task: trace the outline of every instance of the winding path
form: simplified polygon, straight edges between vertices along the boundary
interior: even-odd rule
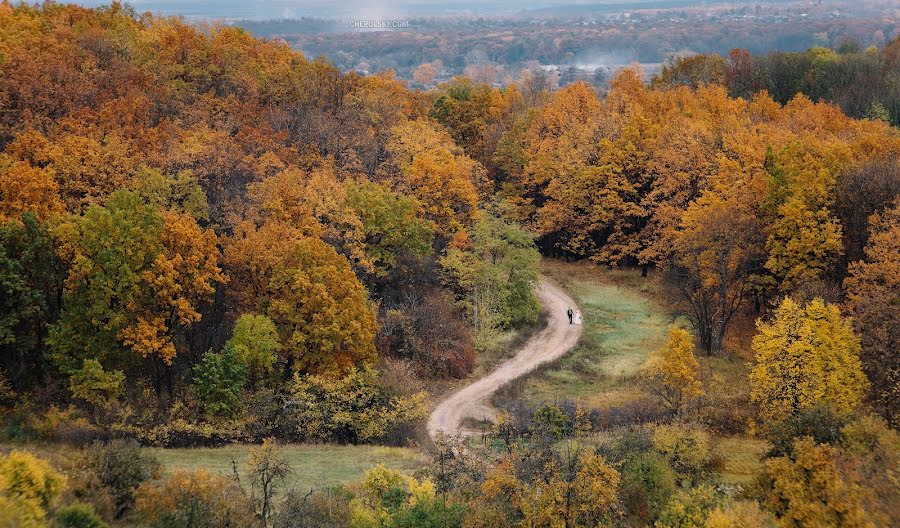
[[[543,308],[548,312],[547,324],[539,333],[531,337],[513,357],[500,365],[492,372],[457,391],[439,403],[431,414],[427,425],[428,433],[435,440],[440,432],[450,436],[470,433],[460,429],[464,419],[493,420],[495,416],[495,410],[489,403],[490,397],[503,385],[531,371],[541,364],[557,359],[575,346],[580,338],[582,325],[569,325],[566,314],[567,308],[577,309],[575,302],[559,288],[542,278],[536,292]]]

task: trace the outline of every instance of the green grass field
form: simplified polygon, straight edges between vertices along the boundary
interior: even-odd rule
[[[650,352],[664,343],[668,326],[674,320],[653,298],[658,288],[653,279],[642,278],[637,270],[607,270],[593,266],[547,261],[544,265],[544,273],[563,287],[578,302],[584,317],[584,332],[580,344],[570,353],[503,390],[500,398],[519,397],[535,402],[567,399],[578,400],[590,406],[600,408],[633,398],[638,390],[632,382],[635,375],[640,371]]]
[[[365,471],[380,463],[387,467],[411,474],[427,462],[426,456],[418,449],[373,446],[306,445],[285,445],[282,452],[293,470],[283,489],[288,490],[295,488],[301,490],[339,485],[361,479]],[[254,446],[234,445],[225,447],[178,449],[148,448],[164,465],[167,473],[179,470],[196,470],[201,468],[228,475],[232,475],[232,460],[236,461],[243,479],[248,452]]]

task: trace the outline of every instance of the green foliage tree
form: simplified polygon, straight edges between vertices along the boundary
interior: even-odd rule
[[[504,328],[511,328],[534,323],[539,315],[539,304],[533,291],[539,275],[539,254],[534,246],[533,236],[511,221],[487,212],[474,226],[471,247],[466,249],[451,248],[441,260],[449,285],[456,291],[460,303],[467,309],[474,323],[478,338],[482,346],[489,344],[498,330]]]
[[[51,334],[55,358],[63,370],[76,369],[83,357],[128,364],[128,351],[169,364],[176,353],[173,336],[200,319],[199,306],[214,290],[213,284],[225,280],[218,266],[218,252],[215,235],[210,231],[202,231],[191,217],[170,213],[160,213],[132,191],[117,191],[101,206],[90,206],[83,216],[71,218],[56,229],[63,253],[71,264],[67,280],[62,318]]]
[[[125,377],[124,373],[118,370],[106,371],[97,360],[85,359],[81,368],[71,374],[69,382],[70,391],[74,397],[85,401],[91,405],[96,417],[98,412],[102,410],[108,410],[122,394]]]
[[[623,508],[629,515],[646,524],[652,523],[667,504],[676,490],[676,475],[666,460],[656,453],[650,452],[640,452],[632,455],[624,463],[622,467],[622,484],[621,497]]]
[[[204,355],[200,363],[194,367],[194,389],[201,406],[205,412],[215,416],[231,416],[237,411],[246,382],[246,366],[239,358],[238,353],[235,347],[226,345],[222,352],[217,353],[209,351]]]
[[[160,209],[180,212],[186,214],[199,221],[209,221],[209,206],[206,194],[191,171],[187,170],[181,171],[173,175],[163,173],[159,170],[144,166],[135,173],[132,188],[148,203]]]
[[[224,347],[233,351],[235,360],[245,368],[249,384],[254,386],[271,374],[278,357],[277,353],[281,348],[277,328],[273,322],[266,315],[242,314],[236,322],[231,337]]]
[[[417,215],[420,207],[415,198],[392,192],[386,186],[366,181],[348,183],[348,200],[360,218],[364,235],[364,250],[377,275],[383,276],[397,266],[399,260],[407,256],[420,258],[428,254],[431,248],[433,235],[431,224]]]
[[[65,269],[56,252],[56,246],[45,225],[40,224],[33,213],[24,213],[20,220],[10,220],[0,225],[0,352],[0,364],[18,385],[44,370],[45,343],[49,324],[57,317],[59,309],[59,299],[65,277]]]

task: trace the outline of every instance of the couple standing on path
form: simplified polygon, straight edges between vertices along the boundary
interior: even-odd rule
[[[569,324],[582,325],[582,316],[580,311],[575,311],[569,306],[567,313]]]

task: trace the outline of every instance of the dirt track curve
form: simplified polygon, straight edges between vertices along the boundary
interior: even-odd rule
[[[541,364],[557,359],[575,346],[580,338],[582,326],[568,324],[566,312],[567,308],[577,309],[575,302],[558,287],[542,278],[536,292],[543,308],[548,314],[546,327],[528,340],[515,356],[498,366],[494,371],[457,391],[439,403],[431,414],[427,426],[429,435],[434,440],[440,432],[450,436],[468,433],[461,430],[461,423],[468,418],[482,420],[494,420],[495,410],[489,403],[490,397],[503,385],[531,371]]]

